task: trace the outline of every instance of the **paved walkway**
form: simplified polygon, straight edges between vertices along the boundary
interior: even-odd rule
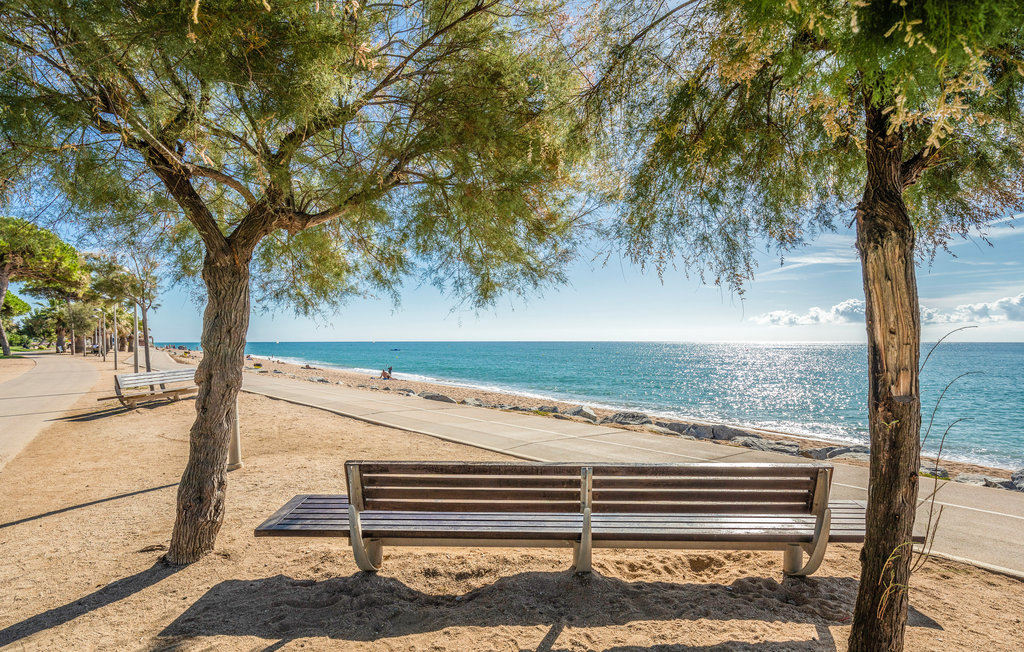
[[[376,392],[246,372],[243,385],[244,390],[389,427],[397,428],[535,461],[598,462],[793,462],[797,458],[781,454],[755,451],[742,448],[519,413],[452,404],[384,392]],[[939,481],[934,510],[943,510],[933,552],[1024,578],[1024,493]],[[867,499],[868,469],[836,463],[831,496],[842,499]],[[162,352],[157,352],[155,368],[168,369],[178,365]],[[930,509],[927,503],[919,509],[916,524],[923,533]],[[922,478],[922,498],[931,495],[936,481]],[[242,415],[243,441],[245,423]]]
[[[9,460],[19,453],[48,423],[65,412],[98,382],[100,374],[93,364],[81,358],[50,353],[23,354],[36,362],[35,367],[10,380],[0,384],[0,473]]]

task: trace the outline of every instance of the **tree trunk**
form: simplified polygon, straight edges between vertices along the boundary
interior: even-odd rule
[[[145,357],[146,371],[148,372],[152,371],[150,355],[148,319],[148,307],[142,307],[142,325],[143,335],[145,339],[144,349]]]
[[[117,320],[118,316],[117,311],[117,305],[115,304],[113,308],[113,324],[112,322],[113,332],[112,339],[113,343],[114,371],[118,370],[118,351],[120,347],[120,342],[118,336],[118,327]]]
[[[196,380],[200,387],[196,401],[197,416],[190,433],[190,455],[178,489],[177,515],[170,546],[165,558],[171,564],[189,564],[212,550],[224,516],[226,464],[236,397],[242,382],[245,343],[249,317],[249,255],[237,257],[243,261],[226,257],[219,259],[207,252],[204,262],[203,277],[208,293],[208,303],[204,313],[201,347],[204,353],[196,373]]]
[[[920,322],[914,259],[915,234],[903,198],[902,154],[903,136],[899,130],[887,134],[888,120],[880,108],[867,106],[867,180],[864,195],[856,210],[857,246],[861,257],[866,306],[869,377],[870,474],[865,543],[861,553],[861,575],[849,646],[850,651],[897,651],[903,648],[908,602],[912,534],[918,490],[921,421],[919,388]]]
[[[138,319],[138,307],[136,303],[133,307],[133,340],[132,344],[133,362],[133,367],[134,373],[139,373],[139,366],[138,343],[139,338]]]
[[[75,345],[76,341],[75,336],[75,332],[72,320],[71,319],[71,314],[70,301],[66,301],[66,305],[68,316],[70,336],[70,354],[73,356],[75,353]]]
[[[4,356],[11,356],[11,351],[7,336],[3,326],[2,319],[0,319],[0,349]],[[0,270],[0,308],[3,305],[9,284],[9,278],[4,270]],[[5,270],[8,268],[5,266]]]
[[[65,329],[62,327],[58,327],[55,329],[56,341],[55,346],[58,351],[62,352],[65,345]]]

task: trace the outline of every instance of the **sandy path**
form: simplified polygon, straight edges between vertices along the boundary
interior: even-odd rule
[[[80,396],[91,389],[99,376],[94,366],[81,358],[45,353],[26,355],[32,364],[24,372],[0,385],[0,473],[11,458],[15,455],[54,419],[74,405]],[[95,394],[92,399],[95,404]]]
[[[129,411],[85,397],[76,405],[78,416],[53,424],[9,463],[0,484],[0,645],[16,649],[217,650],[290,649],[398,650],[562,650],[613,649],[831,650],[845,648],[858,571],[855,547],[833,546],[819,575],[807,580],[781,579],[779,554],[741,552],[595,551],[595,575],[580,579],[567,572],[571,551],[386,548],[383,571],[375,577],[358,573],[346,545],[336,540],[254,538],[251,529],[296,492],[342,492],[344,459],[503,459],[496,454],[359,422],[311,409],[243,393],[245,467],[229,475],[227,516],[214,553],[186,569],[168,569],[156,561],[169,540],[177,479],[185,462],[194,402],[188,401]],[[913,577],[907,650],[958,649],[1017,650],[1024,632],[1024,583],[952,562],[932,562]],[[99,386],[110,384],[109,362]]]
[[[0,359],[0,385],[17,377],[31,369],[35,366],[35,362],[31,358],[21,357],[13,357],[9,358],[4,358]]]

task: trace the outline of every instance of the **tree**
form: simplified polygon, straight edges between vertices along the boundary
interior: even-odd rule
[[[252,282],[259,303],[288,302],[304,313],[334,308],[347,297],[372,292],[395,292],[402,279],[415,272],[477,304],[487,304],[504,291],[526,291],[558,279],[571,253],[572,173],[585,151],[569,104],[578,79],[558,48],[535,36],[558,6],[539,0],[431,0],[370,4],[292,0],[241,9],[235,3],[211,2],[150,8],[131,3],[105,2],[70,7],[47,0],[0,5],[0,50],[7,66],[0,91],[0,130],[7,145],[0,162],[11,187],[44,178],[72,216],[105,230],[113,222],[161,225],[183,275],[201,275],[206,293],[196,411],[167,562],[191,563],[212,549],[223,519],[228,439],[241,379]]]
[[[14,330],[14,317],[20,316],[29,312],[30,306],[16,295],[7,290],[4,296],[1,304],[0,302],[0,328],[4,334]],[[10,355],[9,348],[4,355]]]
[[[52,304],[36,308],[26,317],[21,321],[21,332],[30,337],[45,342],[56,341],[57,346],[62,346],[65,329],[64,322],[61,317],[65,307]]]
[[[610,185],[623,210],[613,229],[635,261],[653,262],[661,273],[678,261],[738,290],[753,272],[753,244],[763,239],[786,251],[823,229],[854,219],[865,294],[869,373],[868,409],[871,443],[870,483],[860,585],[850,643],[850,650],[901,650],[908,603],[910,545],[918,488],[920,412],[919,386],[920,321],[914,262],[956,236],[980,231],[995,218],[1024,207],[1024,115],[1021,110],[1024,37],[1019,20],[1019,3],[996,0],[977,3],[801,0],[787,3],[714,0],[666,5],[660,2],[607,3],[598,29],[600,73],[588,97],[591,115],[619,164]]]
[[[103,314],[103,322],[107,324],[107,317],[113,330],[114,344],[114,369],[118,368],[117,353],[120,347],[119,334],[126,332],[123,327],[119,329],[119,323],[126,315],[123,306],[134,294],[134,289],[137,284],[136,278],[110,254],[90,254],[85,257],[85,264],[91,275],[90,288]],[[147,348],[147,371],[151,371],[148,361],[148,345]],[[106,348],[106,335],[104,337],[104,357]]]
[[[74,248],[62,241],[58,236],[23,219],[0,217],[0,295],[6,295],[10,281],[36,281],[60,285],[76,285],[80,273],[78,255]],[[4,328],[0,323],[0,345],[5,356],[10,356],[10,349]]]
[[[24,285],[23,290],[28,295],[48,301],[48,309],[56,309],[57,304],[64,303],[64,315],[60,317],[55,316],[54,328],[57,338],[57,347],[63,347],[65,331],[70,335],[70,343],[69,352],[74,355],[76,346],[75,339],[75,333],[76,329],[82,332],[89,327],[87,323],[83,323],[74,304],[81,299],[88,289],[89,275],[83,272],[75,280],[73,284],[63,283],[59,280],[31,281]]]

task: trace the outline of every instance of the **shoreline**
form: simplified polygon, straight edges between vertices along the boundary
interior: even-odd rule
[[[591,423],[595,421],[566,413],[581,406],[589,407],[599,422],[623,411],[590,403],[570,402],[547,397],[432,381],[402,379],[402,374],[390,380],[376,378],[365,372],[328,366],[304,368],[299,364],[263,356],[251,355],[245,362],[245,372],[283,375],[289,377],[339,384],[369,392],[410,390],[415,393],[432,392],[443,394],[456,402],[469,401],[471,405],[516,411],[525,411],[551,418],[567,419]],[[705,429],[718,431],[721,435],[692,437],[723,445],[755,447],[759,449],[789,454],[807,459],[811,450],[854,448],[848,452],[820,459],[858,466],[867,467],[866,446],[853,442],[822,439],[811,436],[768,429],[692,420],[684,421],[676,417],[661,417],[652,413],[643,413],[653,421],[647,424],[601,422],[603,426],[674,436],[692,436],[686,433]],[[939,468],[948,471],[949,480],[961,474],[977,474],[1008,481],[1014,469],[988,466],[943,457],[938,463]],[[178,362],[197,365],[202,356],[202,351],[189,351],[187,358],[178,350],[167,348],[167,352]],[[921,455],[922,466],[937,464],[933,456]],[[260,371],[253,367],[255,361],[263,364]],[[798,453],[791,448],[794,444],[800,448]],[[750,437],[764,442],[749,441]],[[552,410],[538,409],[546,407],[556,408]]]

